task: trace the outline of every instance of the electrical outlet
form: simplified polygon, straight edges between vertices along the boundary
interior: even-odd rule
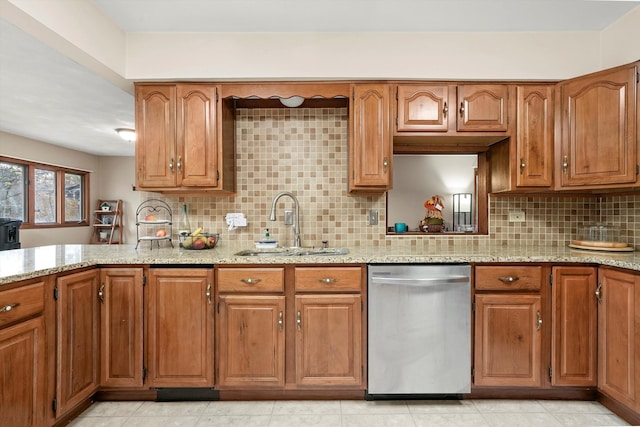
[[[292,225],[293,223],[293,211],[289,210],[285,210],[284,213],[284,224],[287,225]]]
[[[368,224],[371,225],[377,225],[378,223],[378,211],[376,210],[370,210],[368,214]]]
[[[513,211],[508,213],[508,221],[511,222],[525,222],[525,212],[523,211]]]

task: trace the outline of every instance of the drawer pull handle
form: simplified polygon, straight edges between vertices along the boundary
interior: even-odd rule
[[[297,315],[296,319],[297,329],[300,330],[301,328],[302,321],[301,316],[301,311],[297,311]]]
[[[537,321],[536,330],[540,330],[543,322],[542,319],[541,312],[538,310],[536,313],[537,317]]]
[[[515,282],[519,280],[519,277],[515,276],[501,276],[497,279],[506,284],[510,284]]]
[[[211,299],[212,295],[211,290],[211,284],[209,283],[208,282],[205,294],[205,296],[207,300],[208,304],[211,304]]]
[[[103,283],[100,287],[98,293],[98,298],[100,302],[100,303],[104,304],[104,294],[105,284]]]
[[[258,278],[241,278],[243,279],[239,279],[243,282],[250,285],[256,284],[262,281]]]
[[[603,302],[602,297],[602,290],[601,292],[602,287],[602,283],[599,283],[595,292],[595,297],[596,295],[597,302],[601,304]]]
[[[279,312],[278,321],[278,327],[281,332],[283,329],[284,320],[283,317],[283,312],[281,311]]]
[[[337,278],[324,277],[326,278],[318,278],[318,281],[325,284],[335,283],[339,281],[338,280]]]
[[[0,309],[0,313],[10,312],[11,311],[20,305],[20,303],[17,303],[13,304],[7,305],[1,308]]]
[[[442,112],[443,114],[443,118],[445,119],[447,118],[448,108],[447,102],[445,102],[444,105]]]

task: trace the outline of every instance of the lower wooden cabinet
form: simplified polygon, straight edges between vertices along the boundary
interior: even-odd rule
[[[480,386],[522,386],[537,387],[541,386],[541,330],[542,314],[541,299],[539,295],[482,294],[476,295],[474,383]]]
[[[551,383],[555,386],[580,386],[591,387],[596,385],[597,379],[597,302],[596,298],[597,272],[596,267],[570,267],[553,267],[552,272],[553,277],[552,294],[552,334]]]
[[[218,334],[218,383],[219,387],[240,386],[255,387],[270,386],[283,387],[285,379],[285,335],[284,331],[285,297],[281,295],[221,295],[219,299]]]
[[[296,381],[298,385],[312,386],[345,385],[358,386],[362,384],[361,317],[362,319],[361,295],[319,294],[321,295],[296,295]],[[330,270],[324,272],[331,274]]]
[[[640,390],[640,312],[640,275],[606,268],[599,268],[598,281],[598,390],[628,407],[640,412],[640,400],[638,394]]]
[[[99,388],[100,335],[100,309],[98,300],[99,284],[98,270],[92,270],[75,273],[57,278],[56,285],[58,298],[57,303],[57,331],[56,396],[56,417],[60,417],[78,404],[86,400]]]
[[[213,269],[177,268],[150,268],[149,273],[149,283],[147,287],[147,352],[148,374],[147,385],[151,387],[213,387],[213,351]]]
[[[44,304],[44,282],[37,282],[22,287],[0,292],[0,368],[0,418],[0,425],[13,426],[39,426],[44,425],[46,384],[45,331],[43,314]]]
[[[101,268],[100,288],[98,294],[98,298],[101,304],[101,387],[143,387],[143,268],[138,268]]]

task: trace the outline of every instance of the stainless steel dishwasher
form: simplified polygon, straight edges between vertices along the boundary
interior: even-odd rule
[[[368,270],[368,383],[367,398],[390,398],[401,395],[457,395],[470,392],[471,376],[471,329],[470,264],[434,265],[397,265],[369,265]]]

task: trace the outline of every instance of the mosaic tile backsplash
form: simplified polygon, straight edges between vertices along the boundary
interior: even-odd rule
[[[191,228],[202,226],[205,231],[221,233],[221,241],[232,241],[239,246],[250,247],[263,237],[267,227],[271,237],[286,246],[293,243],[292,227],[283,223],[284,210],[293,210],[293,202],[285,196],[277,204],[277,221],[268,221],[272,199],[279,191],[289,191],[296,195],[300,203],[302,240],[303,246],[320,246],[323,239],[334,247],[356,247],[366,245],[384,247],[427,247],[431,250],[449,250],[461,247],[488,245],[563,246],[573,239],[581,225],[598,222],[620,226],[622,239],[640,250],[640,194],[595,196],[489,196],[489,235],[386,235],[386,197],[382,195],[351,195],[347,193],[348,143],[348,112],[346,108],[304,108],[238,109],[236,118],[237,192],[236,197],[188,197],[162,196],[178,215],[182,203],[187,203]],[[248,225],[231,231],[227,230],[225,214],[241,211],[247,217]],[[508,211],[525,211],[526,221],[522,223],[508,223]],[[367,225],[367,212],[373,209],[379,212],[379,225]],[[149,193],[149,197],[158,198],[158,194]]]

